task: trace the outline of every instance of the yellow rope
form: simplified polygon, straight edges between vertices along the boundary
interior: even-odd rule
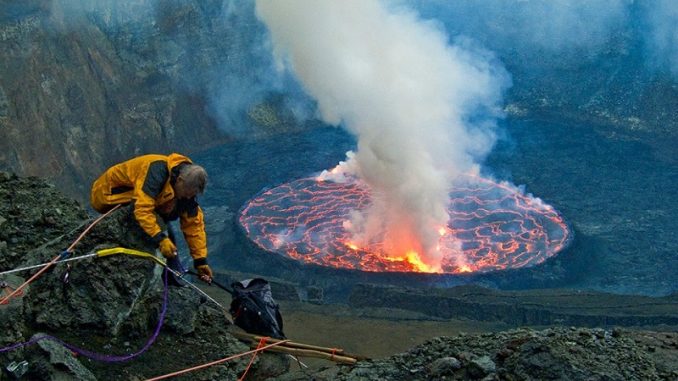
[[[125,248],[121,247],[115,247],[96,251],[97,257],[103,257],[118,254],[123,254],[135,256],[143,258],[149,259],[166,268],[166,263],[152,254],[132,249]]]
[[[227,311],[225,307],[213,298],[192,283],[183,278],[181,273],[167,266],[166,262],[158,258],[152,254],[132,249],[120,247],[114,247],[116,248],[103,249],[96,252],[98,257],[103,257],[118,254],[125,254],[143,258],[149,259],[166,268],[170,272],[184,281],[189,286],[199,293],[204,297],[219,306],[222,310]]]

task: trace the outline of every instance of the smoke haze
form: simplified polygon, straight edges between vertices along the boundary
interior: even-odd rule
[[[644,36],[646,52],[645,60],[650,67],[662,71],[669,70],[673,77],[678,80],[678,2],[671,0],[658,0],[651,3],[644,3],[645,20],[647,23]]]
[[[520,48],[534,51],[559,52],[581,48],[595,49],[608,41],[613,31],[626,23],[629,9],[629,2],[625,0],[591,0],[587,1],[565,0],[504,0],[484,1],[462,0],[456,1],[434,0],[414,1],[424,16],[442,18],[451,34],[465,34],[481,40],[490,48],[501,50]]]
[[[670,74],[673,80],[678,79],[678,2],[671,0],[644,2],[625,0],[504,0],[486,1],[464,0],[402,0],[387,2],[392,7],[399,6],[415,9],[424,19],[435,19],[438,27],[430,26],[454,37],[467,36],[504,59],[519,53],[523,58],[520,64],[546,70],[544,58],[549,57],[548,65],[569,64],[602,54],[609,42],[620,35],[639,40],[643,55],[642,63],[647,70]],[[163,22],[163,9],[194,6],[212,14],[213,25],[222,29],[229,46],[221,52],[225,59],[214,62],[213,66],[198,66],[191,62],[186,63],[182,73],[183,85],[192,91],[204,92],[208,100],[208,110],[226,132],[239,134],[248,131],[241,126],[248,109],[264,100],[271,91],[284,92],[289,98],[289,106],[301,110],[300,117],[309,116],[304,112],[311,102],[300,94],[289,79],[275,72],[269,56],[270,45],[254,15],[254,1],[248,0],[180,0],[169,2],[154,0],[53,0],[49,2],[50,15],[66,29],[79,29],[93,20],[108,32],[129,39],[132,50],[136,48],[133,41],[144,41],[144,34],[163,33],[157,30]],[[167,44],[176,44],[191,52],[196,43],[179,33],[164,37]],[[4,10],[7,17],[12,15],[13,5],[11,1]],[[149,47],[138,46],[145,53]],[[190,55],[181,59],[190,60]],[[293,6],[284,2],[285,7]]]
[[[474,47],[470,41],[460,40],[451,45],[437,22],[421,20],[415,13],[402,8],[388,9],[378,1],[257,1],[257,13],[270,29],[278,62],[295,73],[308,93],[316,100],[323,121],[336,125],[342,124],[358,137],[358,146],[352,163],[357,175],[369,184],[374,193],[374,203],[365,215],[355,215],[350,225],[357,244],[365,245],[381,237],[394,246],[389,251],[400,257],[412,250],[424,255],[423,260],[432,267],[438,267],[440,258],[436,250],[439,228],[448,224],[447,208],[451,181],[490,151],[495,139],[492,130],[502,92],[510,83],[507,73],[491,54]]]

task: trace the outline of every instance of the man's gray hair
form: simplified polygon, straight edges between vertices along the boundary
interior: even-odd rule
[[[203,194],[208,178],[206,170],[202,167],[198,165],[192,164],[182,166],[179,176],[183,181],[186,187],[196,190],[198,193]]]

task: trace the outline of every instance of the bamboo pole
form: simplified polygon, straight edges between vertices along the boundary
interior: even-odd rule
[[[312,357],[324,359],[332,361],[343,364],[347,364],[351,365],[355,364],[358,360],[354,358],[346,356],[333,354],[314,350],[306,349],[293,348],[287,347],[283,344],[275,347],[268,348],[266,351],[273,352],[277,352],[289,354],[301,357]],[[252,344],[252,346],[254,349],[257,345]]]
[[[289,348],[315,351],[330,354],[339,355],[360,360],[365,360],[368,358],[361,355],[357,355],[346,353],[343,349],[337,348],[331,348],[318,346],[290,341],[289,341],[282,345],[283,346]],[[237,338],[243,340],[256,343],[260,342],[263,338],[267,342],[274,343],[282,340],[251,334],[240,331],[232,331],[231,334]]]
[[[337,354],[344,354],[344,350],[339,348],[331,348],[323,347],[307,344],[299,343],[288,341],[285,346],[294,348],[315,350],[329,353],[333,352]],[[263,339],[267,342],[275,343],[282,340],[273,338],[250,334],[237,332],[231,333],[237,338],[247,340],[254,342],[258,342]]]

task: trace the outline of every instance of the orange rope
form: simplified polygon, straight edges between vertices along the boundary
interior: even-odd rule
[[[108,211],[104,214],[100,216],[89,225],[80,235],[69,247],[66,251],[71,252],[76,245],[97,223],[103,219],[122,206],[122,204],[118,204],[110,210]]]
[[[0,302],[0,305],[4,305],[9,303],[9,301],[5,301],[3,298],[3,301]],[[7,286],[5,287],[8,288],[10,293],[14,291],[15,290],[11,287]],[[16,293],[16,296],[20,296],[24,293],[22,291],[18,291],[20,292]]]
[[[18,294],[22,289],[33,281],[43,273],[61,257],[61,255],[58,255],[55,257],[39,271],[21,285],[13,291],[0,301],[0,305],[7,304],[10,298]]]
[[[239,379],[238,381],[243,381],[250,368],[258,354],[258,352],[255,352],[250,360],[250,361],[242,375]],[[259,343],[256,348],[257,349],[261,348],[262,347],[266,344],[268,337],[262,337],[259,342]]]
[[[30,278],[0,301],[0,305],[7,304],[10,298],[16,295],[26,286],[32,282],[48,269],[61,258],[61,253],[55,257],[49,262],[40,270]],[[104,214],[99,217],[91,223],[69,247],[65,252],[71,252],[75,246],[97,223],[117,209],[122,205],[119,204]]]
[[[252,350],[218,360],[208,363],[178,371],[164,375],[152,378],[145,380],[146,381],[155,381],[164,379],[176,376],[215,365],[237,358],[250,354],[263,351],[268,348],[282,344],[287,342],[290,340],[285,340],[277,342]]]
[[[337,348],[332,348],[331,353],[331,357],[329,358],[333,361],[334,361],[336,352],[337,352]]]

